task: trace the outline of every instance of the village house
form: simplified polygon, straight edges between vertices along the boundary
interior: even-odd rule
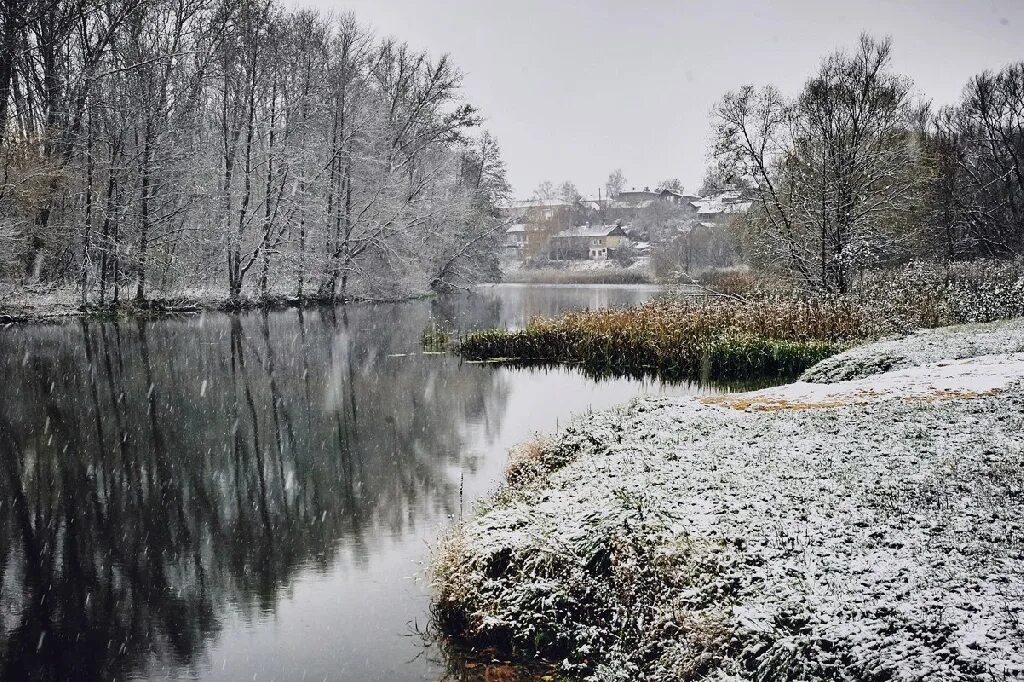
[[[658,202],[664,202],[671,205],[684,207],[688,206],[689,202],[701,198],[690,195],[686,195],[671,189],[652,190],[648,187],[639,190],[634,188],[617,194],[613,199],[605,202],[603,214],[606,220],[632,221],[645,209]]]
[[[563,230],[553,235],[549,243],[549,257],[553,260],[606,260],[618,249],[626,247],[631,241],[621,225],[606,225],[592,226],[586,225]]]
[[[643,208],[657,200],[666,201],[673,204],[681,204],[688,200],[697,198],[686,195],[671,189],[652,190],[647,186],[641,190],[633,189],[621,192],[615,196],[613,205],[627,207]]]
[[[720,225],[727,224],[734,216],[746,213],[751,207],[753,202],[745,196],[742,190],[729,188],[689,202],[689,206],[693,209],[696,218],[699,222]]]
[[[519,223],[507,228],[505,232],[504,246],[509,249],[522,250],[528,245],[529,239],[525,224]]]
[[[643,243],[643,251],[650,251],[651,243],[665,243],[700,226],[707,228],[723,227],[751,208],[752,202],[748,194],[732,186],[702,197],[684,194],[668,189],[654,191],[647,187],[621,192],[612,200],[583,200],[575,207],[564,201],[535,199],[512,201],[498,208],[503,216],[516,222],[505,230],[504,243],[507,253],[522,260],[545,256],[553,260],[606,260],[622,247]],[[602,224],[565,228],[577,209],[588,209]],[[653,232],[646,228],[658,217],[646,209],[670,207],[664,228]],[[642,217],[642,224],[635,223]]]

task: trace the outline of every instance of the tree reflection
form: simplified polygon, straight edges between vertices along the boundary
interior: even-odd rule
[[[409,532],[426,514],[448,514],[458,510],[458,480],[447,473],[453,464],[465,465],[463,422],[500,419],[508,389],[494,372],[460,370],[454,359],[409,354],[432,311],[424,304],[400,308],[309,311],[206,316],[196,319],[37,326],[0,332],[0,364],[6,384],[0,404],[0,623],[3,645],[0,674],[6,679],[85,679],[118,677],[156,664],[188,665],[216,632],[228,605],[252,616],[274,609],[282,589],[304,568],[329,569],[342,551],[363,562],[379,537]]]

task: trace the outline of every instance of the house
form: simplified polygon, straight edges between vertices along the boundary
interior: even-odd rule
[[[753,203],[741,190],[729,188],[690,202],[690,206],[695,212],[697,220],[703,223],[724,224],[729,222],[734,216],[746,213],[751,207]]]
[[[617,205],[642,208],[649,205],[655,200],[665,201],[672,204],[683,204],[689,199],[695,198],[672,189],[666,188],[658,190],[652,190],[647,186],[641,190],[633,189],[621,192],[615,196],[614,201]]]
[[[606,225],[594,226],[584,225],[560,231],[551,237],[548,250],[551,260],[605,260],[617,250],[626,246],[631,242],[621,225]]]
[[[614,198],[614,204],[621,206],[643,207],[660,198],[660,193],[653,191],[648,187],[644,187],[641,191],[634,188],[627,191],[620,191]]]
[[[526,247],[528,243],[528,235],[525,224],[519,223],[507,228],[505,232],[504,245],[506,248],[520,250]]]

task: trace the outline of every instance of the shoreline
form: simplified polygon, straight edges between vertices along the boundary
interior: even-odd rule
[[[400,303],[428,298],[437,295],[432,292],[392,299],[370,299],[358,298],[330,300],[313,298],[275,297],[264,300],[246,298],[236,301],[220,298],[189,297],[185,296],[147,299],[141,302],[133,300],[115,305],[88,304],[84,306],[58,301],[34,303],[0,304],[0,326],[5,326],[68,321],[80,319],[117,319],[160,318],[201,314],[207,312],[218,312],[271,311],[293,309],[307,310],[348,305]]]
[[[542,268],[525,268],[519,267],[503,269],[502,275],[503,283],[520,284],[621,284],[656,285],[663,284],[648,269],[631,269],[627,267],[582,268],[568,266],[561,268],[554,267]]]
[[[172,296],[147,299],[140,304],[133,299],[123,300],[118,305],[90,303],[84,307],[64,290],[46,294],[31,294],[14,303],[0,301],[0,325],[6,326],[80,319],[130,318],[143,317],[162,317],[199,314],[205,312],[235,312],[253,310],[315,309],[327,306],[400,303],[436,297],[437,292],[427,292],[395,298],[357,298],[331,300],[311,297],[277,296],[264,300],[245,298],[238,301],[212,296]],[[642,287],[661,291],[665,286],[657,283],[613,283],[527,282],[502,281],[498,282],[482,282],[469,286],[468,291],[495,286],[540,287],[600,287],[629,288]]]
[[[513,660],[554,659],[571,679],[789,679],[796,675],[849,680],[910,679],[988,680],[1024,674],[1024,653],[1016,646],[1024,619],[1024,444],[1024,319],[941,328],[856,347],[815,364],[798,382],[764,390],[704,399],[646,398],[613,411],[583,416],[561,432],[514,450],[505,485],[447,537],[434,556],[435,614],[446,635],[465,644],[494,647]]]

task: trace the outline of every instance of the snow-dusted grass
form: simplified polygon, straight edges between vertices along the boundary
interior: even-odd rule
[[[891,370],[928,365],[949,360],[977,357],[1001,353],[1008,354],[1024,352],[1024,327],[1018,319],[984,324],[957,326],[919,331],[909,336],[885,340],[866,346],[856,347],[824,360],[805,372],[801,379],[808,382],[825,383],[867,377]]]
[[[602,680],[671,679],[998,680],[1024,677],[1024,355],[1006,342],[1024,335],[1024,322],[954,328],[858,348],[826,363],[874,368],[868,373],[835,369],[835,376],[872,377],[826,383],[824,369],[807,372],[819,383],[805,382],[722,400],[647,398],[614,411],[589,415],[520,456],[510,483],[453,532],[439,551],[436,567],[437,614],[448,631],[467,641],[560,660],[568,674]],[[897,358],[886,373],[873,354]]]

